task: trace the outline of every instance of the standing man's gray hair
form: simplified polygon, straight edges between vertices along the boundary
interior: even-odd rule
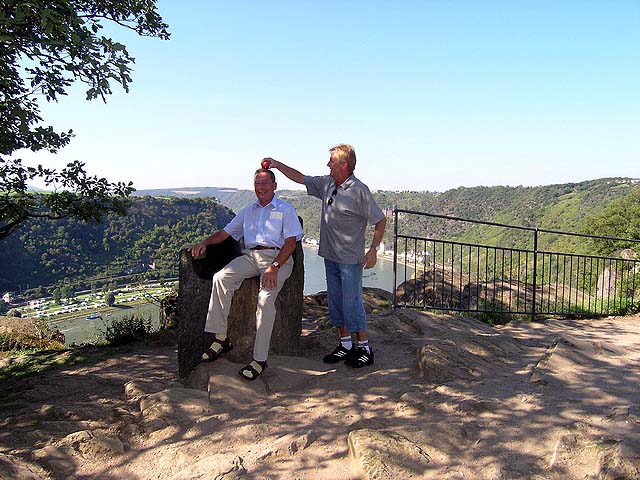
[[[345,161],[348,165],[351,173],[355,170],[356,164],[356,154],[354,149],[351,145],[345,144],[340,144],[333,147],[329,150],[336,160],[341,160]]]

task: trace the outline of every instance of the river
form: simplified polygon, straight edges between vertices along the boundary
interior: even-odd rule
[[[123,308],[97,319],[88,320],[85,314],[77,317],[69,318],[53,324],[65,334],[65,345],[86,343],[96,340],[101,337],[101,333],[105,330],[107,323],[134,314],[141,315],[145,319],[150,317],[155,328],[159,325],[159,308],[157,304],[148,303],[137,307]],[[309,247],[304,247],[305,279],[304,294],[311,294],[326,290],[326,283],[323,259],[317,255],[317,250]],[[363,286],[380,288],[391,292],[393,288],[393,261],[386,259],[379,259],[374,268],[365,270],[363,276]],[[409,277],[412,273],[412,269],[408,269],[407,273]],[[404,276],[404,270],[399,267],[399,272]],[[405,279],[399,277],[398,285]]]

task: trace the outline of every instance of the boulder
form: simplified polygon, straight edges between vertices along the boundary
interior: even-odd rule
[[[402,435],[393,431],[383,430],[360,429],[350,432],[348,436],[349,455],[361,468],[367,480],[394,480],[399,479],[422,478],[430,461],[429,455],[420,447]]]

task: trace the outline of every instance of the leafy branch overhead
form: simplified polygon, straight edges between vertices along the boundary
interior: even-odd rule
[[[50,218],[76,217],[86,221],[100,221],[104,214],[111,212],[125,214],[127,205],[126,197],[134,190],[131,183],[115,183],[86,174],[84,162],[76,161],[68,164],[66,168],[58,171],[39,165],[35,167],[24,166],[22,160],[15,156],[22,149],[55,153],[68,144],[74,132],[57,132],[50,126],[43,125],[37,100],[43,97],[48,101],[57,101],[74,82],[81,82],[87,86],[86,100],[103,99],[112,94],[112,84],[119,84],[127,93],[131,82],[131,67],[135,60],[128,52],[126,46],[100,34],[104,24],[111,23],[145,36],[169,39],[168,27],[157,12],[155,0],[38,0],[33,1],[5,1],[0,4],[0,239],[5,238],[29,218],[45,217]],[[37,178],[54,192],[45,195],[28,192],[27,185]]]

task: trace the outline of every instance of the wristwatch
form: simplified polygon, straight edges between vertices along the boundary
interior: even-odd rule
[[[281,266],[279,262],[275,261],[273,261],[272,264],[273,265],[277,268],[279,269]]]

